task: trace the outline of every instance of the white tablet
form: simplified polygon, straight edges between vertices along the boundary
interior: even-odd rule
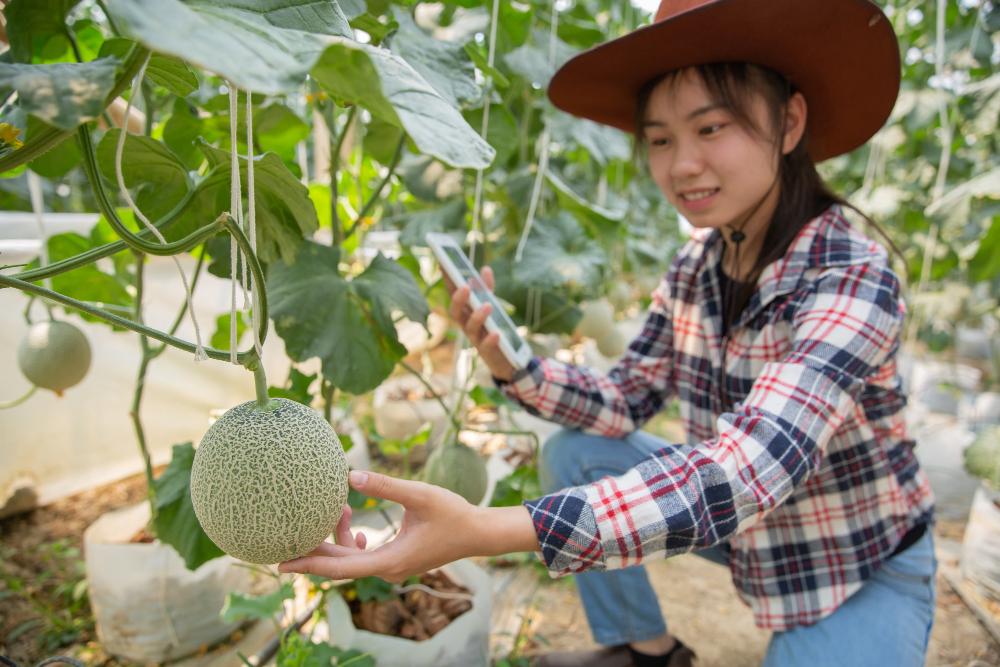
[[[480,275],[452,236],[442,233],[428,232],[425,237],[428,245],[434,253],[442,269],[457,287],[470,285],[469,305],[474,310],[484,303],[490,303],[493,308],[484,325],[489,332],[500,332],[499,346],[504,355],[513,366],[518,369],[524,368],[532,356],[532,350],[526,341],[517,334],[516,326],[494,295],[483,282]]]

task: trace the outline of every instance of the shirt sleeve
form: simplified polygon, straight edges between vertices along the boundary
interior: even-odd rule
[[[633,340],[619,362],[605,375],[593,369],[566,364],[553,359],[536,356],[508,382],[497,383],[503,393],[520,404],[531,414],[566,427],[597,435],[620,437],[638,429],[662,408],[673,395],[673,334],[670,315],[668,282],[664,280],[654,293],[649,315],[639,336]]]
[[[553,575],[618,568],[707,547],[729,539],[765,517],[818,469],[825,446],[853,409],[864,385],[898,348],[902,316],[898,279],[885,266],[862,265],[827,269],[808,288],[792,318],[792,348],[784,360],[764,365],[745,401],[735,410],[718,417],[718,437],[695,446],[677,445],[660,450],[623,475],[526,502],[541,543],[544,560]]]

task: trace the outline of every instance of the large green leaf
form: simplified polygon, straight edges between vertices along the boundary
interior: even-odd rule
[[[312,0],[269,0],[267,11],[250,11],[241,0],[108,0],[107,4],[124,31],[156,52],[173,55],[232,80],[237,86],[268,94],[298,92],[309,73],[338,101],[362,104],[376,115],[406,130],[420,150],[457,167],[486,167],[493,158],[493,151],[465,121],[457,111],[404,60],[385,50],[351,41],[352,30],[335,2]]]
[[[490,263],[495,275],[495,294],[515,307],[515,312],[511,318],[518,324],[524,324],[524,318],[529,309],[528,296],[532,296],[531,309],[534,314],[538,296],[538,290],[531,289],[525,284],[517,280],[512,270],[511,259],[505,257]],[[558,333],[571,334],[582,316],[582,311],[563,295],[550,291],[542,291],[540,324],[535,330],[540,333]]]
[[[3,10],[6,23],[6,31],[12,57],[15,62],[31,63],[36,40],[56,35],[64,35],[65,27],[65,18],[69,12],[81,0],[12,0]]]
[[[140,211],[150,220],[157,220],[177,205],[191,187],[186,167],[181,161],[164,143],[146,136],[127,134],[123,148],[122,159],[122,172],[126,187],[130,189],[142,186],[135,200]],[[113,129],[106,132],[95,151],[99,168],[114,190],[118,191],[115,164],[115,154],[121,130]]]
[[[493,167],[500,167],[505,165],[518,147],[520,140],[517,123],[512,114],[505,106],[494,104],[490,108],[487,132],[487,140],[497,153],[493,163]],[[481,130],[484,112],[482,108],[463,111],[463,116],[472,127]]]
[[[282,259],[286,262],[293,262],[303,238],[319,228],[316,210],[309,196],[308,188],[301,183],[275,153],[265,153],[254,157],[254,162],[257,238],[257,252],[262,261],[269,263]],[[179,238],[213,221],[223,212],[230,210],[231,153],[199,141],[199,147],[207,159],[211,170],[210,174],[196,186],[197,192],[176,223],[169,228],[168,238]],[[247,161],[245,156],[239,156],[241,182],[245,194],[247,186]]]
[[[198,81],[196,76],[180,58],[157,53],[153,53],[150,57],[146,70],[146,75],[155,83],[165,88],[176,95],[183,98],[198,89]],[[113,38],[105,41],[101,46],[99,56],[103,57],[113,55],[123,58],[134,41],[123,38]]]
[[[425,247],[427,244],[425,238],[427,232],[449,233],[460,244],[464,243],[467,235],[466,221],[467,213],[467,205],[464,197],[459,197],[439,207],[419,210],[406,215],[404,226],[400,235],[400,243],[407,246]]]
[[[263,7],[241,0],[108,0],[106,5],[126,35],[138,40],[154,51],[175,56],[233,81],[240,87],[271,94],[292,92],[299,88],[327,42],[326,36],[351,37],[351,29],[337,4],[328,0],[271,0]]]
[[[283,609],[284,601],[295,598],[294,587],[292,581],[284,581],[278,589],[269,593],[257,596],[247,595],[237,591],[230,592],[220,613],[224,623],[233,623],[242,619],[270,621]]]
[[[450,169],[441,162],[427,155],[406,154],[397,170],[407,189],[411,194],[420,199],[429,202],[437,202],[450,199],[462,193],[465,174],[462,170]]]
[[[546,87],[557,69],[574,55],[577,51],[558,38],[555,39],[554,56],[554,66],[550,66],[550,54],[549,47],[551,40],[548,31],[542,30],[533,31],[535,45],[524,44],[503,56],[503,60],[511,70],[524,77],[529,81],[542,87]]]
[[[591,156],[604,166],[611,160],[628,160],[631,156],[631,146],[626,134],[619,130],[584,119],[577,118],[562,112],[556,112],[552,120],[551,128],[552,138],[557,142],[565,146],[575,143],[588,151]]]
[[[302,244],[293,266],[278,261],[270,266],[268,283],[271,312],[277,334],[284,339],[287,353],[293,360],[302,361],[315,357],[321,358],[323,377],[348,393],[359,394],[375,388],[390,374],[396,362],[407,353],[398,341],[390,313],[397,308],[416,321],[425,321],[428,310],[414,278],[407,270],[391,260],[378,256],[364,273],[348,282],[338,271],[339,249],[307,241]]]
[[[581,222],[585,222],[591,229],[594,234],[606,239],[617,233],[618,227],[625,215],[625,208],[608,208],[592,203],[565,181],[555,168],[550,164],[546,177],[555,190],[559,206],[573,213]]]
[[[156,513],[154,524],[157,537],[161,542],[171,545],[184,560],[188,570],[196,570],[202,564],[225,554],[207,536],[202,529],[194,512],[190,492],[190,477],[195,451],[191,442],[173,445],[171,461],[161,475],[153,483]]]
[[[276,153],[287,162],[294,161],[297,144],[307,138],[310,132],[309,126],[287,107],[282,104],[275,103],[254,112],[254,139],[261,149]]]
[[[475,80],[475,68],[462,44],[435,39],[427,35],[416,25],[408,12],[397,8],[393,13],[393,18],[400,26],[392,39],[391,48],[392,52],[406,60],[441,96],[453,106],[458,107],[478,97],[481,91]]]
[[[114,56],[85,63],[67,63],[32,65],[20,64],[0,65],[0,99],[5,99],[15,90],[18,94],[18,102],[24,111],[61,130],[70,131],[83,123],[95,120],[103,110],[105,101],[113,87],[117,68],[121,61]]]
[[[51,149],[28,163],[28,166],[40,176],[52,179],[62,178],[75,166],[80,163],[82,157],[76,139],[70,138],[61,142]],[[30,115],[27,122],[27,131],[23,140],[27,141],[48,129],[51,126]]]
[[[560,211],[554,218],[539,217],[534,223],[520,262],[514,265],[514,275],[521,282],[539,289],[551,289],[561,287],[579,290],[581,288],[595,290],[603,279],[602,269],[607,265],[607,255],[601,246],[588,236],[576,219],[568,211]]]
[[[375,115],[404,129],[420,151],[455,167],[484,168],[492,162],[495,152],[462,117],[460,112],[447,101],[404,60],[382,49],[342,40],[328,47],[311,72],[318,83],[336,98],[361,104]]]
[[[189,170],[196,170],[204,160],[204,156],[198,148],[196,143],[198,139],[204,132],[204,122],[193,111],[186,100],[177,98],[174,102],[173,110],[163,127],[163,141],[182,161]]]

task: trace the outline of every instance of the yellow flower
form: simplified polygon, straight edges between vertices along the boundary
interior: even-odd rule
[[[373,507],[377,504],[377,500],[373,498],[368,498],[365,502],[364,507],[367,508]]]
[[[16,129],[7,123],[0,123],[0,143],[13,148],[15,150],[19,149],[23,144],[17,137],[21,131],[20,129]]]

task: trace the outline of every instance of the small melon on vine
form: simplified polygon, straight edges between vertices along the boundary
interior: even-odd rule
[[[54,391],[58,394],[80,382],[88,371],[91,359],[91,350],[86,336],[75,326],[66,322],[52,320],[33,324],[21,341],[18,350],[18,361],[20,369],[26,378],[36,386]]]
[[[600,341],[610,333],[615,321],[615,311],[612,305],[605,299],[588,302],[583,309],[583,315],[576,328],[576,333]]]
[[[191,500],[198,520],[208,537],[227,554],[249,563],[273,564],[302,556],[319,546],[333,531],[343,512],[348,494],[348,467],[342,445],[330,424],[311,408],[287,399],[273,399],[262,409],[253,400],[232,408],[210,427],[196,452],[191,471]]]
[[[485,496],[487,488],[487,471],[482,456],[464,444],[456,440],[438,447],[429,455],[424,468],[424,481],[455,492],[473,505],[478,505]]]

